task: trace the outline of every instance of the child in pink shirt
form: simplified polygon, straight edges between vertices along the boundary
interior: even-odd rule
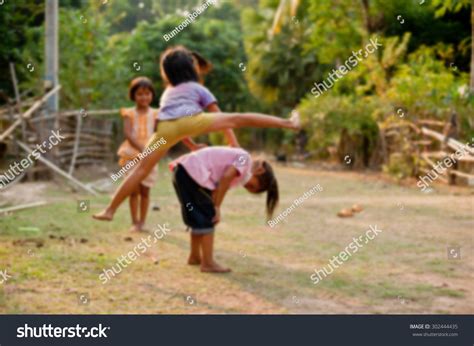
[[[241,148],[219,147],[209,147],[183,156],[172,162],[169,167],[173,172],[173,184],[180,202],[183,221],[191,230],[191,251],[187,264],[194,265],[200,264],[202,272],[226,273],[231,272],[229,268],[221,267],[213,258],[214,227],[221,219],[220,207],[228,189],[238,186],[242,186],[252,193],[261,193],[267,190],[267,217],[270,219],[278,202],[278,185],[271,166],[268,162],[261,160],[252,161],[250,154]]]

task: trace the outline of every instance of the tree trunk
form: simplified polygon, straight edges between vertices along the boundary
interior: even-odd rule
[[[360,0],[362,1],[362,5],[365,23],[366,29],[369,35],[372,33],[373,26],[372,25],[372,21],[370,15],[370,9],[369,0]]]
[[[474,94],[474,3],[471,7],[471,18],[472,32],[471,39],[472,43],[471,54],[471,75],[470,84],[471,94]]]

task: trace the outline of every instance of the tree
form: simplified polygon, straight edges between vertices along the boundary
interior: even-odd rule
[[[37,0],[27,2],[19,1],[10,1],[6,2],[1,6],[0,13],[0,21],[2,24],[2,42],[0,46],[0,74],[2,77],[0,80],[0,93],[4,95],[0,99],[0,103],[4,103],[7,96],[13,98],[13,89],[10,77],[9,64],[11,62],[15,63],[17,75],[19,80],[23,80],[25,76],[30,73],[26,68],[26,64],[21,60],[21,56],[23,48],[28,39],[27,34],[28,28],[40,26],[44,19],[44,0]]]
[[[433,7],[437,9],[436,14],[437,17],[442,17],[448,12],[458,12],[465,8],[469,8],[471,5],[471,25],[472,29],[471,38],[471,50],[470,87],[471,94],[474,94],[474,7],[471,3],[471,0],[452,0],[448,1],[438,0],[433,0]]]

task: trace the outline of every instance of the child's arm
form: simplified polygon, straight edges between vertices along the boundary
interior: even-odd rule
[[[159,107],[157,110],[157,115],[154,120],[154,122],[153,131],[156,132],[157,130],[158,123],[159,119],[159,115],[160,109]]]
[[[207,147],[207,145],[203,143],[196,143],[189,137],[186,138],[181,141],[188,147],[190,151],[193,151],[198,150],[202,148]]]
[[[225,172],[219,181],[218,186],[213,192],[213,200],[215,208],[216,213],[213,219],[214,224],[217,224],[220,220],[220,207],[229,188],[233,179],[237,177],[240,174],[234,166],[230,166]]]
[[[132,134],[133,132],[131,120],[128,118],[124,118],[124,131],[125,137],[134,148],[141,152],[144,150],[144,147],[134,139]]]
[[[228,143],[231,147],[240,147],[240,144],[239,144],[234,132],[232,129],[227,129],[223,131]],[[210,112],[222,112],[216,103],[213,103],[207,107],[206,110]]]

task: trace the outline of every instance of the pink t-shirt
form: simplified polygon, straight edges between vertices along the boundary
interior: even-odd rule
[[[182,156],[170,163],[169,167],[171,171],[180,163],[186,171],[197,184],[210,190],[215,190],[218,183],[227,169],[231,166],[235,167],[240,174],[231,183],[231,187],[235,187],[239,185],[244,185],[250,180],[252,163],[249,153],[240,148],[214,146],[198,150]]]

